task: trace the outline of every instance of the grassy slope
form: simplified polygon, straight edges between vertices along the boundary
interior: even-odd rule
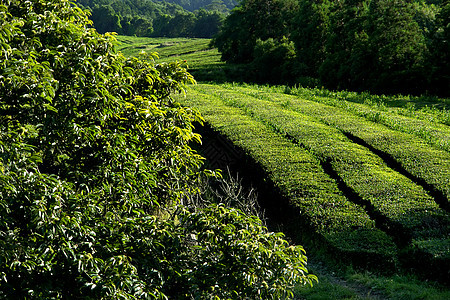
[[[448,214],[439,208],[429,195],[416,183],[386,166],[382,159],[367,149],[351,142],[340,131],[338,120],[344,125],[353,124],[357,129],[369,122],[363,118],[353,118],[351,114],[336,113],[337,119],[331,126],[325,122],[321,123],[321,119],[329,120],[336,109],[325,113],[322,109],[330,107],[311,101],[306,101],[308,105],[302,115],[295,117],[295,109],[290,110],[285,108],[298,107],[299,103],[306,100],[274,92],[258,91],[258,87],[243,87],[231,85],[224,86],[200,84],[190,89],[187,102],[201,110],[205,115],[206,120],[220,129],[224,135],[238,134],[232,130],[230,134],[225,128],[236,121],[228,115],[222,117],[219,124],[214,124],[224,102],[230,107],[240,108],[255,119],[267,124],[281,132],[292,136],[296,134],[303,136],[302,143],[320,159],[330,160],[342,180],[364,198],[380,203],[380,208],[387,217],[397,219],[386,227],[394,227],[396,223],[404,224],[392,234],[411,229],[414,240],[436,238],[437,248],[422,249],[437,257],[441,255],[448,258]],[[394,279],[363,274],[349,276],[353,284],[346,286],[335,280],[326,279],[315,289],[302,291],[312,298],[318,293],[320,298],[329,293],[338,293],[334,296],[328,295],[327,298],[346,297],[353,293],[361,292],[360,288],[355,289],[352,285],[358,286],[365,285],[369,282],[377,289],[383,289],[394,298],[408,298],[418,290],[422,291],[417,298],[445,299],[448,294],[441,294],[432,287],[423,287],[411,278],[398,276]],[[432,155],[426,159],[431,163],[420,168],[429,168],[430,172],[424,171],[425,175],[440,167],[448,170],[449,154],[430,144],[420,143],[416,150],[423,155],[428,151],[441,153],[441,156]],[[383,137],[387,128],[378,128],[375,123],[371,133]],[[405,139],[412,144],[419,138],[409,134]],[[435,214],[436,219],[431,227],[426,225]],[[422,205],[426,205],[425,214],[419,215]],[[435,178],[445,180],[449,178],[445,176]],[[273,175],[277,172],[269,169],[269,173]],[[237,119],[241,121],[245,118],[241,116]],[[279,178],[278,182],[283,182],[283,178]],[[439,267],[439,260],[434,264]],[[252,99],[248,94],[254,94]],[[238,145],[243,141],[236,141]],[[210,106],[211,100],[215,103]],[[406,282],[412,282],[409,286]]]
[[[319,89],[255,86],[225,86],[239,98],[253,96],[256,101],[271,101],[294,113],[299,113],[311,118],[311,112],[315,122],[334,127],[338,132],[332,135],[337,137],[340,132],[358,136],[362,139],[367,139],[371,127],[383,127],[383,132],[390,130],[395,133],[395,138],[406,134],[420,142],[419,146],[414,146],[411,151],[429,147],[440,154],[445,161],[450,149],[449,143],[450,121],[450,103],[447,99],[398,97],[385,97],[343,92],[337,93]],[[398,275],[389,277],[379,276],[366,272],[355,271],[351,268],[330,270],[325,268],[322,263],[313,261],[310,268],[320,275],[321,282],[312,289],[299,288],[296,294],[299,299],[450,299],[450,291],[432,283],[424,283],[410,276]],[[121,51],[126,55],[135,55],[141,51],[159,52],[160,61],[177,60],[186,60],[197,80],[205,79],[223,81],[223,69],[228,67],[219,60],[220,56],[216,49],[209,49],[209,40],[195,39],[158,39],[119,37]],[[434,167],[442,166],[442,159],[429,163],[428,158],[437,159],[430,156],[425,156],[424,171],[419,171],[417,177],[432,177],[427,180],[448,199],[449,178],[444,172],[449,172],[448,165],[444,162],[443,174],[435,171]],[[402,160],[402,147],[396,150],[385,146],[374,138],[373,148],[381,147],[381,151],[392,151],[391,158]],[[295,99],[300,97],[322,105],[321,109],[315,110],[299,104]],[[368,123],[367,133],[358,126],[352,129],[349,119],[359,118]],[[334,155],[326,152],[321,152],[316,144],[307,146],[319,159],[325,155]],[[410,164],[404,163],[403,168],[414,168],[424,153],[420,153]],[[445,255],[449,254],[448,243],[439,250]],[[330,118],[338,110],[345,113],[339,118]],[[345,168],[338,165],[337,169],[345,173]],[[197,88],[205,90],[206,86],[201,85]],[[211,87],[217,91],[224,87]],[[297,95],[289,99],[286,94]],[[386,136],[380,136],[378,140],[386,139]],[[444,214],[447,222],[449,216]],[[352,143],[346,139],[345,143]],[[331,272],[338,272],[334,276]]]

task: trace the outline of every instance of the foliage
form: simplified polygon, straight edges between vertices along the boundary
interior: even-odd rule
[[[394,259],[396,247],[389,236],[375,227],[375,223],[363,209],[350,201],[340,192],[337,184],[322,168],[318,159],[307,150],[297,146],[258,120],[258,114],[253,118],[235,106],[243,95],[212,85],[206,85],[202,84],[189,90],[189,96],[185,99],[180,99],[185,104],[199,109],[207,122],[221,134],[225,136],[237,147],[241,149],[264,170],[275,190],[288,200],[290,214],[281,216],[288,227],[292,226],[296,232],[300,231],[304,234],[311,234],[306,228],[310,229],[319,248],[323,247],[334,254],[339,253],[342,258],[348,259],[356,264],[386,266],[390,265]],[[281,209],[283,205],[280,201],[273,201],[275,210]],[[349,237],[345,241],[342,237]]]
[[[227,12],[236,6],[238,1],[234,0],[167,0],[163,2],[173,3],[179,5],[185,9],[189,11],[194,11],[200,9],[215,10],[223,12]],[[159,1],[164,1],[162,0],[156,0]]]
[[[195,110],[182,107],[170,97],[173,93],[183,91],[184,84],[194,80],[180,62],[154,64],[154,54],[128,60],[114,50],[115,38],[111,35],[100,35],[90,27],[91,23],[83,12],[66,0],[1,0],[0,6],[0,216],[2,221],[0,225],[0,298],[56,299],[63,298],[159,298],[194,295],[210,296],[244,294],[249,297],[266,294],[282,295],[296,283],[310,283],[315,278],[306,274],[306,258],[301,247],[290,247],[280,234],[269,233],[256,218],[244,216],[240,211],[213,204],[202,210],[189,211],[179,205],[182,200],[199,191],[200,179],[212,172],[201,171],[202,159],[188,144],[200,141],[200,136],[193,132],[193,122],[201,122],[202,118]],[[252,260],[241,260],[239,254]]]
[[[258,39],[264,41],[272,37],[272,43],[281,39],[289,38],[287,30],[293,8],[291,8],[296,6],[296,2],[289,0],[259,1],[257,0],[243,0],[231,13],[226,19],[224,25],[218,35],[214,40],[214,44],[222,54],[222,59],[231,62],[239,63],[242,62],[250,62],[255,58],[253,53]]]
[[[114,0],[78,0],[76,3],[82,7],[90,10],[91,18],[94,26],[99,33],[116,32],[119,34],[132,36],[181,37],[195,37],[210,38],[216,34],[223,21],[224,13],[216,10],[208,10],[200,8],[192,12],[184,10],[183,8],[175,4],[163,1],[141,0],[128,0],[124,1]]]
[[[294,44],[285,37],[278,41],[271,38],[264,41],[257,39],[254,51],[254,56],[255,58],[252,63],[252,70],[255,74],[255,79],[260,82],[267,82],[271,83],[284,82],[293,82],[295,70],[295,60],[296,56],[295,51]],[[278,78],[274,79],[272,74],[278,74]]]
[[[289,211],[298,208],[298,213],[282,217],[285,223],[296,222],[297,218],[306,219],[312,231],[319,234],[315,241],[320,240],[342,256],[351,251],[352,262],[356,264],[358,255],[370,253],[380,255],[395,252],[400,258],[400,265],[444,282],[447,278],[449,230],[448,201],[449,169],[450,156],[444,145],[438,146],[425,140],[411,129],[409,133],[394,127],[388,128],[381,124],[396,124],[401,120],[412,126],[422,125],[427,132],[442,130],[444,136],[448,126],[435,121],[422,122],[413,116],[399,116],[392,112],[374,111],[387,120],[373,120],[367,116],[358,116],[359,112],[372,110],[368,104],[353,105],[344,98],[355,93],[336,93],[319,90],[300,93],[290,88],[291,95],[285,95],[286,87],[223,85],[200,84],[191,88],[186,104],[199,109],[209,124],[241,149],[255,161],[289,202]],[[426,262],[426,267],[421,264],[420,271],[415,262],[419,259]],[[374,261],[372,257],[363,261],[369,263]],[[364,220],[368,221],[366,225],[360,224]],[[372,220],[377,228],[370,226]],[[381,98],[373,95],[373,100]]]
[[[248,217],[239,210],[228,209],[222,205],[211,205],[205,209],[192,213],[182,213],[178,215],[181,231],[178,237],[189,237],[190,246],[186,254],[179,259],[174,260],[175,264],[184,264],[179,268],[174,267],[175,271],[185,275],[173,282],[173,290],[166,294],[171,298],[179,298],[184,299],[190,296],[195,298],[208,299],[214,297],[218,299],[240,299],[248,297],[266,299],[279,299],[286,296],[292,297],[292,290],[295,284],[305,284],[314,280],[315,276],[307,275],[305,254],[303,248],[299,246],[289,246],[281,233],[270,233],[261,225],[261,221],[255,217]]]
[[[376,0],[354,1],[309,1],[271,0],[267,1],[249,0],[240,3],[227,18],[219,34],[214,39],[215,43],[222,55],[222,59],[229,62],[250,62],[258,67],[252,79],[258,81],[265,77],[266,82],[290,84],[290,82],[320,84],[335,89],[369,90],[378,93],[402,93],[419,94],[429,91],[441,95],[448,95],[448,90],[441,88],[448,85],[449,71],[448,50],[448,1],[392,1]],[[284,44],[280,37],[285,37],[295,45],[295,63],[292,63],[292,56],[285,57],[279,65],[282,70],[273,71],[266,63],[265,53],[259,53],[261,47],[257,40],[265,41],[270,38],[276,43]],[[283,72],[290,75],[291,81],[287,80]],[[277,54],[273,53],[274,61],[278,60]]]

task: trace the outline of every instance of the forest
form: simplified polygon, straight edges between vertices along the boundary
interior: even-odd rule
[[[450,77],[450,1],[409,1],[397,0],[341,1],[277,0],[265,1],[243,0],[228,16],[219,34],[214,40],[214,44],[222,54],[222,59],[228,62],[239,63],[250,63],[253,68],[248,80],[271,83],[310,86],[323,86],[330,89],[362,91],[370,91],[376,93],[430,94],[449,95]]]
[[[232,0],[226,5],[221,1],[194,1],[190,2],[182,1],[123,0],[77,0],[77,5],[90,11],[90,17],[94,24],[94,26],[99,33],[114,32],[125,35],[134,36],[177,37],[193,37],[210,38],[218,32],[221,25],[226,14],[233,5]]]

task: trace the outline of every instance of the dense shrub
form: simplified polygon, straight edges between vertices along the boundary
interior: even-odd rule
[[[154,64],[152,55],[127,60],[114,50],[114,36],[100,35],[93,29],[84,13],[65,0],[0,0],[0,220],[0,298],[16,299],[95,298],[185,298],[191,295],[208,297],[245,295],[251,297],[286,294],[294,284],[312,282],[304,267],[306,260],[301,247],[289,247],[280,234],[270,234],[257,219],[243,215],[240,211],[214,205],[192,212],[178,205],[183,199],[197,192],[201,178],[212,172],[201,171],[202,158],[189,147],[189,143],[199,141],[200,137],[192,131],[194,121],[202,121],[195,111],[182,107],[171,99],[170,94],[183,90],[183,84],[194,80],[181,63]],[[274,266],[285,266],[280,271]]]

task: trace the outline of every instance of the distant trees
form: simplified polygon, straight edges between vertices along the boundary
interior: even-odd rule
[[[269,81],[288,83],[319,83],[330,88],[361,90],[392,93],[398,92],[421,93],[428,91],[440,94],[449,93],[447,89],[440,89],[444,85],[449,86],[449,5],[449,1],[413,1],[397,0],[393,1],[379,0],[314,1],[306,0],[299,1],[281,0],[245,0],[234,9],[226,20],[220,34],[214,40],[224,60],[236,62],[252,62],[255,79],[272,76]],[[276,70],[267,65],[263,68],[264,61],[258,56],[271,55],[273,49],[292,43],[295,47],[281,63],[274,64]],[[261,43],[269,40],[271,44],[275,43],[279,46],[266,47],[266,53],[262,53]],[[265,72],[271,75],[261,76],[260,72]],[[270,11],[263,8],[270,7]]]
[[[194,11],[203,8],[209,10],[217,10],[223,12],[229,11],[235,7],[239,1],[235,0],[154,0],[156,1],[172,3],[176,4],[180,6],[189,11]]]
[[[172,3],[147,0],[79,0],[75,3],[90,10],[94,27],[101,33],[114,32],[125,35],[168,37],[196,37],[211,38],[218,32],[225,16],[223,12],[223,7],[218,6],[214,6],[214,3],[209,3],[211,9],[207,10],[203,8],[191,12],[184,9],[179,5]]]
[[[225,17],[223,14],[216,12],[211,12],[201,9],[193,13],[189,12],[181,12],[174,15],[163,15],[155,19],[153,24],[154,24],[153,32],[148,36],[165,37],[187,37],[210,38],[214,36],[219,30]]]
[[[223,59],[232,62],[251,62],[255,57],[254,50],[258,40],[266,40],[270,38],[280,42],[284,37],[289,35],[290,22],[292,18],[291,14],[295,9],[297,2],[292,0],[271,0],[267,1],[253,0],[243,0],[240,5],[233,10],[231,14],[227,17],[219,35],[214,39],[214,43],[222,53]]]

